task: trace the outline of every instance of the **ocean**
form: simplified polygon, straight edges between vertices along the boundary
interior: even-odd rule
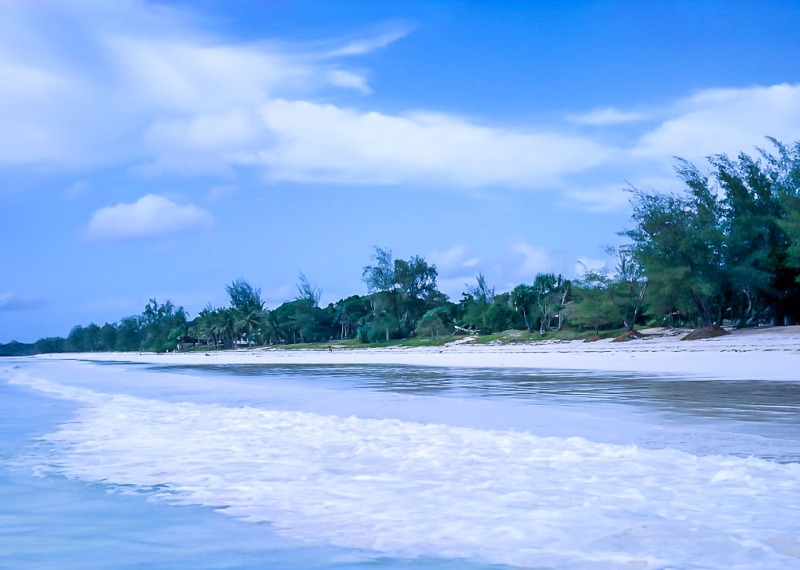
[[[456,569],[761,568],[773,570],[800,567],[800,382],[727,381],[624,374],[599,374],[529,369],[476,369],[349,365],[235,366],[156,366],[127,363],[107,364],[39,358],[0,359],[0,568],[14,569],[263,569]]]

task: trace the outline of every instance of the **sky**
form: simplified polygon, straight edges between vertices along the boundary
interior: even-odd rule
[[[532,281],[538,272],[556,272],[575,279],[587,268],[614,270],[606,249],[624,243],[618,232],[631,227],[628,187],[676,193],[675,157],[683,157],[706,171],[708,155],[755,153],[771,136],[789,144],[800,139],[799,1],[528,1],[260,0],[214,1],[0,0],[0,343],[67,335],[74,325],[111,322],[141,312],[150,298],[182,305],[194,317],[205,305],[227,305],[226,285],[241,277],[260,290],[269,309],[295,297],[301,272],[322,291],[322,304],[368,291],[360,276],[378,246],[405,260],[418,254],[438,268],[440,289],[456,301],[480,271],[499,293]]]

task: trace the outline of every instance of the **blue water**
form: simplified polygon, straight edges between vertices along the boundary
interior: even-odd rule
[[[800,383],[716,382],[676,378],[572,374],[530,370],[515,371],[346,366],[222,367],[167,368],[9,359],[0,362],[0,568],[468,568],[799,568],[800,560]]]

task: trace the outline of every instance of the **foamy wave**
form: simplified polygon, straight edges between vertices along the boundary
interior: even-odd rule
[[[583,568],[688,566],[790,568],[800,563],[800,466],[750,458],[694,455],[670,449],[654,450],[593,442],[583,438],[542,437],[514,431],[485,430],[401,421],[183,403],[171,403],[65,387],[28,377],[25,381],[41,389],[86,403],[73,420],[45,438],[56,449],[55,469],[68,476],[142,490],[176,503],[214,506],[229,515],[256,522],[269,522],[287,536],[348,547],[375,550],[398,556],[460,557],[514,565]]]

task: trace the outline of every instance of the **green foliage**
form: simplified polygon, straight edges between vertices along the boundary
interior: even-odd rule
[[[611,294],[610,299],[618,308],[619,316],[627,331],[632,331],[639,319],[644,302],[644,298],[648,283],[642,266],[638,261],[631,247],[625,247],[618,250],[608,249],[609,253],[617,255],[616,274],[609,284],[608,288]]]
[[[36,341],[33,345],[33,352],[38,354],[45,353],[57,353],[66,352],[67,348],[66,339],[59,337],[47,337]]]
[[[141,345],[141,329],[139,317],[132,316],[121,319],[116,328],[116,338],[114,350],[119,351],[133,351],[138,350]]]
[[[49,337],[37,340],[35,343],[24,343],[12,341],[6,344],[0,343],[0,357],[7,356],[27,356],[36,354],[51,353],[59,353],[68,351],[66,339],[59,337]]]
[[[360,328],[364,328],[366,332],[365,324],[371,316],[372,312],[372,304],[370,298],[356,295],[345,298],[337,302],[330,307],[333,312],[332,319],[333,323],[338,327],[338,336],[340,340],[352,338],[357,334],[361,338]]]
[[[188,331],[187,315],[183,307],[175,307],[169,299],[161,305],[154,297],[149,301],[140,317],[141,342],[140,349],[149,351],[164,352],[177,349],[179,340],[171,333],[176,329]]]
[[[391,251],[375,247],[374,264],[363,268],[362,277],[371,295],[373,318],[370,328],[379,328],[388,339],[396,334],[405,337],[410,335],[419,320],[426,311],[446,301],[446,296],[437,290],[436,282],[438,275],[436,268],[430,265],[421,257],[415,256],[407,260],[394,260]]]
[[[649,281],[659,281],[663,270],[683,268],[683,288],[702,323],[708,325],[713,322],[720,306],[723,275],[721,271],[723,235],[721,220],[721,207],[707,177],[701,175],[695,167],[685,162],[680,162],[677,171],[687,187],[686,196],[650,194],[634,191],[634,220],[637,224],[637,228],[626,233],[633,241],[632,251],[636,260],[643,269]]]
[[[466,329],[487,332],[492,330],[485,321],[486,314],[494,300],[496,290],[488,285],[483,274],[479,273],[476,278],[476,286],[465,285],[466,291],[462,293],[462,298],[459,304],[458,313],[459,317],[458,321],[460,326]]]
[[[237,313],[234,327],[239,336],[243,338],[249,343],[257,343],[260,337],[259,332],[265,316],[265,312],[252,306],[247,306],[245,310]]]
[[[270,311],[265,307],[259,290],[240,278],[225,287],[231,304],[223,308],[206,307],[190,323],[183,308],[151,299],[141,314],[124,318],[116,324],[74,326],[66,339],[52,338],[29,344],[14,342],[0,346],[0,355],[22,355],[43,352],[117,350],[173,350],[188,343],[225,348],[256,344],[299,344],[337,341],[343,345],[384,343],[417,335],[416,343],[428,344],[457,330],[482,334],[481,341],[541,338],[570,338],[582,334],[566,329],[570,325],[595,332],[624,325],[627,330],[645,320],[671,325],[688,321],[701,324],[726,321],[744,326],[755,323],[789,324],[800,320],[800,141],[789,147],[771,138],[773,153],[759,149],[759,157],[717,155],[710,158],[711,173],[707,175],[688,162],[679,160],[675,171],[686,187],[679,194],[663,194],[631,188],[633,229],[622,232],[631,242],[616,251],[617,265],[612,275],[588,271],[574,284],[560,275],[544,273],[506,293],[497,294],[480,272],[455,306],[437,288],[438,270],[417,255],[406,260],[394,259],[390,250],[376,247],[372,265],[364,266],[362,276],[370,294],[354,295],[320,308],[320,291],[300,272],[297,297]]]
[[[800,193],[800,144],[790,149],[770,138],[777,150],[775,155],[760,149],[761,161],[742,153],[735,161],[722,154],[711,158],[712,177],[703,176],[695,166],[680,160],[676,171],[687,187],[683,195],[664,195],[632,189],[635,228],[623,233],[631,239],[633,259],[641,265],[649,287],[647,304],[650,310],[671,317],[690,308],[699,323],[706,325],[728,319],[744,325],[769,319],[780,325],[800,319],[798,243],[797,197]]]
[[[446,306],[441,306],[428,310],[422,317],[417,325],[415,332],[416,336],[421,337],[431,337],[438,338],[451,335],[453,330],[453,318],[450,308]]]
[[[542,336],[547,330],[560,330],[564,320],[563,308],[570,299],[571,284],[569,280],[564,279],[562,275],[556,275],[552,273],[538,273],[531,288],[536,312],[536,319],[539,325],[539,332]]]
[[[525,284],[520,284],[512,290],[509,301],[517,316],[521,316],[526,330],[530,333],[534,325],[535,319],[534,315],[536,310],[536,292],[532,286]]]
[[[367,340],[369,343],[386,342],[398,339],[403,338],[400,329],[395,326],[393,322],[380,319],[376,319],[369,327],[367,330]]]
[[[295,299],[307,301],[312,306],[318,306],[321,296],[321,292],[319,288],[311,284],[303,273],[301,271],[299,275],[300,281],[297,287],[298,291],[298,295]]]
[[[510,303],[510,292],[494,296],[491,304],[490,304],[482,316],[482,324],[484,329],[490,331],[500,331],[508,329],[513,326],[516,315]]]
[[[563,322],[562,308],[569,299],[570,283],[560,275],[540,273],[536,276],[532,285],[523,284],[516,287],[510,293],[494,294],[494,289],[487,286],[482,274],[478,274],[476,287],[467,287],[467,291],[462,294],[458,312],[460,326],[467,330],[475,330],[487,334],[512,328],[525,328],[529,333],[535,325],[539,327],[540,335],[550,329],[559,330]]]
[[[573,283],[573,299],[564,308],[565,318],[574,325],[583,328],[590,328],[594,330],[595,334],[599,334],[600,329],[613,326],[623,320],[622,312],[613,299],[612,280],[603,272],[592,270],[587,270],[579,281]]]
[[[785,233],[789,242],[787,250],[787,265],[797,273],[796,279],[800,282],[800,195],[787,195],[782,198],[782,203],[785,213],[785,217],[779,221],[780,227]]]
[[[238,278],[225,288],[230,298],[230,306],[237,313],[242,314],[254,311],[263,311],[264,305],[260,298],[261,290],[254,288],[242,278]]]
[[[480,271],[476,278],[477,286],[467,286],[467,290],[466,293],[475,300],[475,302],[488,306],[493,302],[495,295],[495,288],[488,286],[484,275]]]

